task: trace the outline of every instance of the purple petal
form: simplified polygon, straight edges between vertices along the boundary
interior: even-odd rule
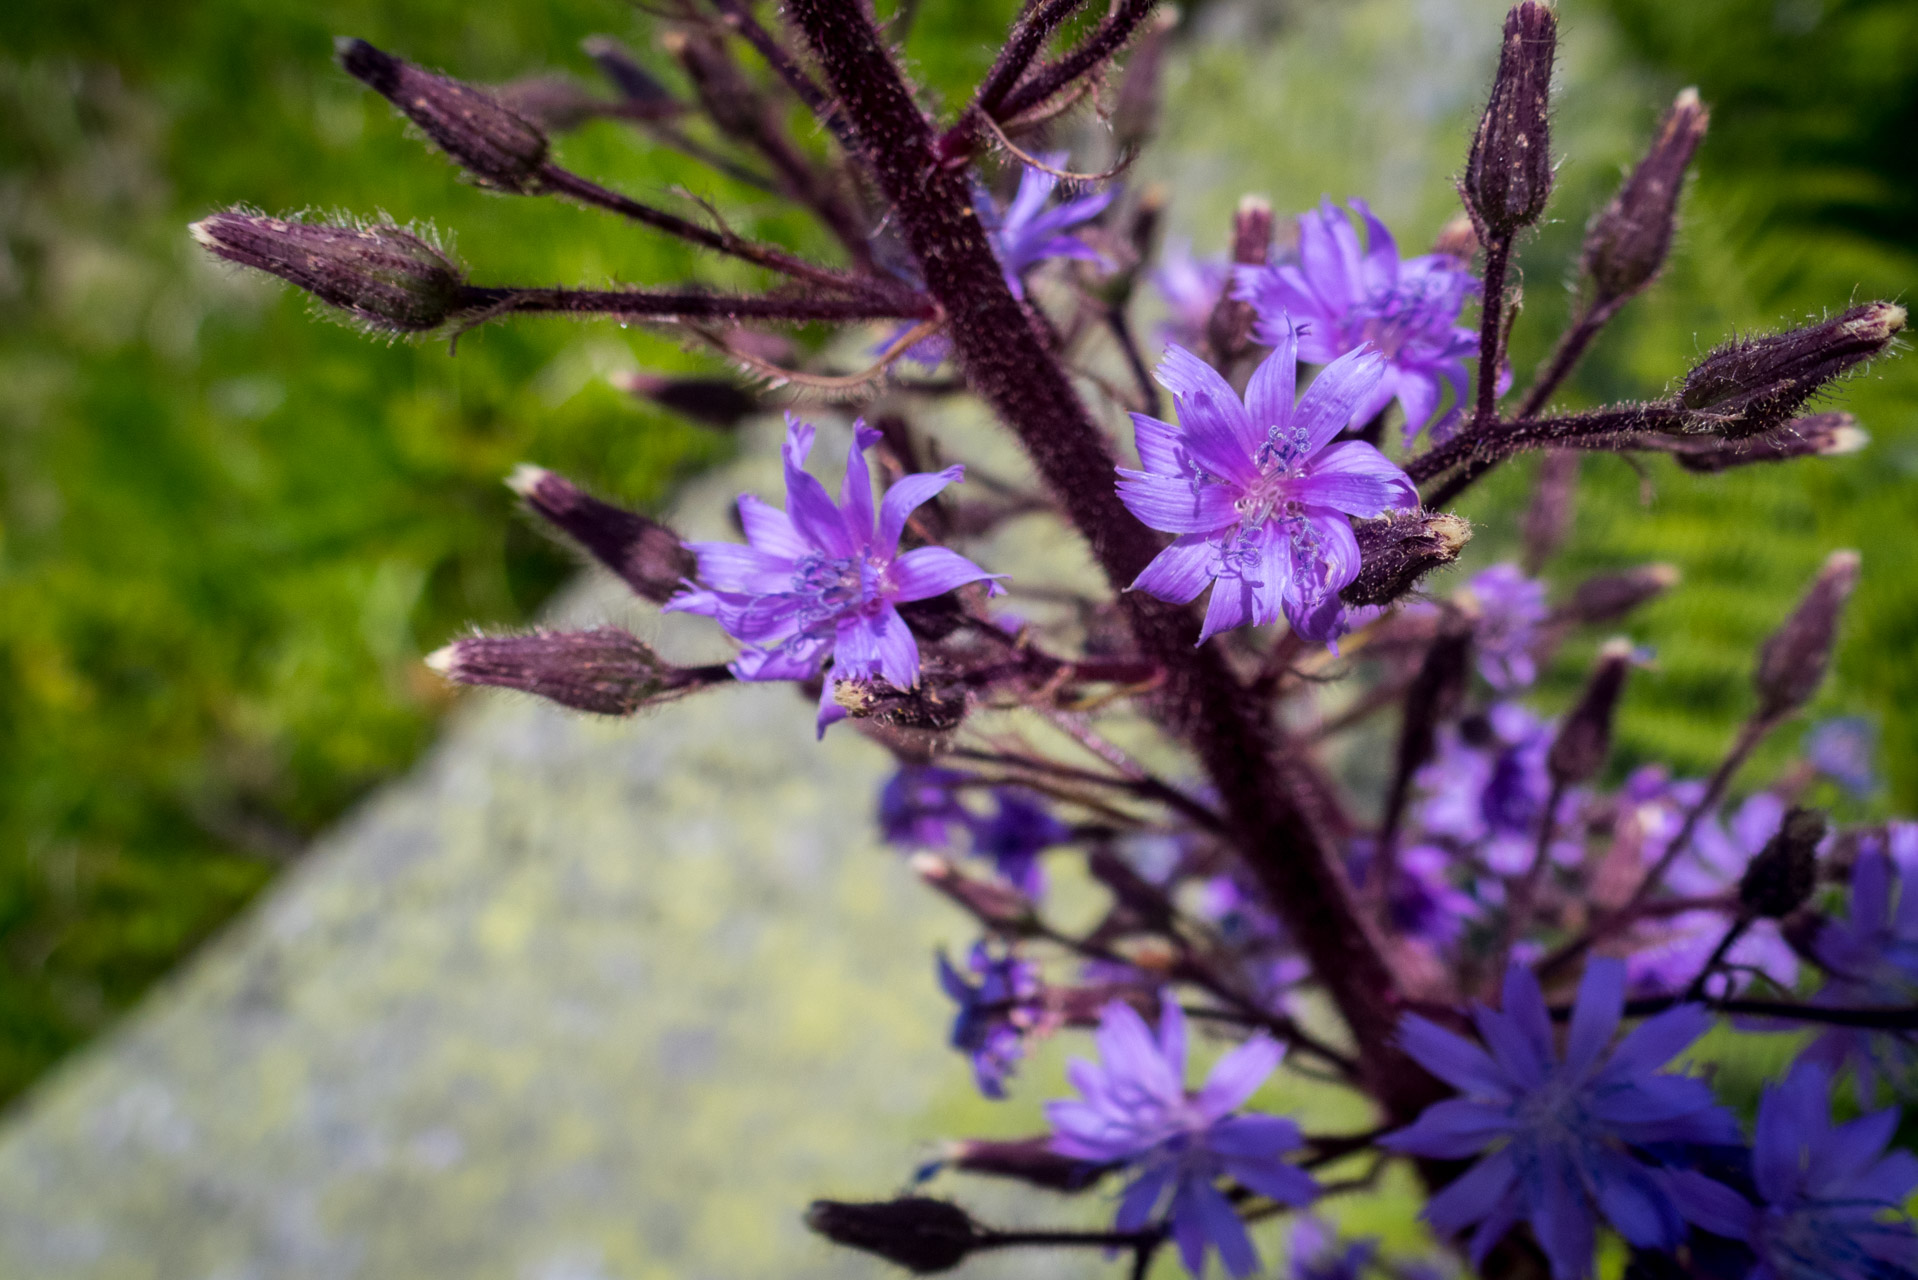
[[[1174,393],[1179,409],[1179,424],[1187,451],[1198,464],[1214,475],[1246,486],[1260,479],[1251,457],[1264,441],[1264,431],[1251,421],[1237,393],[1217,370],[1183,347],[1170,343],[1155,375],[1159,382]]]
[[[1258,1036],[1222,1056],[1213,1067],[1204,1086],[1195,1099],[1195,1105],[1202,1114],[1214,1119],[1223,1117],[1244,1104],[1276,1069],[1284,1055],[1284,1047],[1268,1037]]]
[[[864,452],[882,438],[879,432],[866,426],[861,418],[854,423],[854,444],[849,452],[840,498],[846,524],[857,544],[869,544],[872,539],[875,519],[871,476]]]
[[[1812,1150],[1805,1181],[1810,1195],[1831,1198],[1848,1181],[1864,1173],[1883,1152],[1898,1128],[1900,1117],[1898,1109],[1888,1108],[1833,1128],[1827,1138]]]
[[[1164,1163],[1147,1169],[1126,1188],[1115,1216],[1114,1230],[1120,1232],[1132,1232],[1140,1230],[1149,1223],[1176,1169],[1176,1164]]]
[[[1128,589],[1142,591],[1158,599],[1177,604],[1188,603],[1197,597],[1212,580],[1212,572],[1218,562],[1219,548],[1211,535],[1194,533],[1180,536],[1159,553]]]
[[[1200,1222],[1205,1235],[1216,1249],[1227,1271],[1240,1280],[1259,1271],[1260,1260],[1240,1219],[1229,1201],[1208,1182],[1188,1181],[1180,1191],[1187,1202],[1185,1212],[1194,1214]],[[1175,1204],[1175,1215],[1181,1211]]]
[[[1227,1158],[1256,1161],[1273,1159],[1300,1146],[1302,1138],[1297,1124],[1286,1118],[1260,1114],[1234,1116],[1214,1124],[1206,1131],[1203,1144],[1208,1150]]]
[[[1590,1274],[1595,1225],[1591,1208],[1576,1173],[1561,1154],[1547,1148],[1536,1182],[1528,1185],[1530,1202],[1529,1219],[1539,1242],[1552,1264],[1555,1280],[1569,1280]]]
[[[1179,1003],[1168,991],[1162,995],[1159,1035],[1159,1051],[1174,1081],[1183,1090],[1187,1050],[1187,1032],[1185,1016]]]
[[[1371,394],[1384,374],[1386,363],[1382,354],[1368,348],[1357,348],[1340,356],[1322,369],[1299,401],[1293,420],[1294,426],[1304,428],[1308,437],[1307,454],[1317,453],[1351,422],[1357,409]]]
[[[1679,1211],[1687,1220],[1709,1232],[1732,1239],[1742,1240],[1746,1238],[1756,1218],[1756,1210],[1742,1195],[1694,1170],[1668,1170],[1664,1176],[1668,1192]]]
[[[850,556],[855,548],[844,518],[819,481],[804,470],[803,464],[814,439],[814,428],[788,415],[788,436],[784,452],[784,465],[788,494],[788,514],[800,535],[818,549],[836,556]]]
[[[883,558],[890,558],[896,555],[900,537],[909,517],[917,508],[937,495],[950,484],[963,480],[964,468],[959,464],[934,473],[916,473],[905,476],[889,487],[881,502],[879,518],[873,544],[874,553]]]
[[[1392,1150],[1438,1159],[1461,1159],[1477,1153],[1514,1130],[1515,1123],[1508,1108],[1457,1098],[1439,1102],[1428,1107],[1413,1124],[1382,1137],[1379,1144]]]
[[[1443,1235],[1454,1235],[1465,1226],[1490,1214],[1501,1204],[1513,1196],[1517,1179],[1516,1163],[1506,1148],[1480,1161],[1464,1174],[1430,1198],[1421,1216]]]
[[[1511,1081],[1483,1050],[1460,1036],[1418,1015],[1408,1014],[1401,1019],[1398,1036],[1399,1043],[1414,1060],[1438,1077],[1464,1093],[1499,1098],[1510,1097]]]
[[[1683,1236],[1683,1225],[1676,1210],[1652,1176],[1642,1165],[1616,1152],[1599,1151],[1590,1171],[1600,1211],[1627,1241],[1642,1248],[1672,1249]]]
[[[1301,271],[1324,301],[1338,311],[1348,311],[1360,298],[1357,281],[1348,274],[1344,257],[1335,238],[1332,222],[1345,223],[1345,217],[1327,202],[1319,212],[1302,214],[1298,219],[1299,231],[1298,255]]]
[[[1398,283],[1400,254],[1394,238],[1389,230],[1372,212],[1367,202],[1361,199],[1352,199],[1348,204],[1360,217],[1367,230],[1367,248],[1363,259],[1362,276],[1367,292],[1375,295],[1389,290]]]
[[[1332,445],[1306,463],[1303,477],[1294,483],[1290,491],[1298,500],[1309,505],[1325,507],[1360,518],[1373,518],[1390,509],[1417,507],[1418,494],[1405,472],[1370,443],[1354,441]]]
[[[905,553],[892,562],[888,575],[894,589],[894,599],[900,602],[910,602],[931,598],[972,582],[1002,576],[989,574],[968,559],[945,547],[927,545]]]
[[[1200,1280],[1203,1274],[1208,1236],[1206,1222],[1198,1205],[1193,1201],[1190,1182],[1181,1181],[1170,1208],[1170,1217],[1174,1240],[1178,1247],[1183,1265],[1195,1280]]]
[[[1271,331],[1276,339],[1273,351],[1254,370],[1247,386],[1245,405],[1252,426],[1259,434],[1262,441],[1276,431],[1282,433],[1290,426],[1296,400],[1297,338],[1288,317],[1275,323]]]
[[[1592,1067],[1610,1044],[1623,1012],[1626,976],[1623,961],[1595,958],[1588,963],[1575,1003],[1568,1039],[1566,1065],[1569,1073],[1579,1077]]]
[[[1246,624],[1255,610],[1252,589],[1241,577],[1222,577],[1215,582],[1203,623],[1198,643],[1202,644],[1213,636]]]
[[[1712,1013],[1701,1005],[1681,1005],[1648,1019],[1627,1035],[1604,1070],[1607,1077],[1626,1077],[1648,1073],[1664,1065],[1698,1039],[1711,1025]]]
[[[1144,414],[1132,413],[1131,418],[1135,427],[1135,442],[1143,470],[1148,473],[1170,477],[1190,477],[1195,469],[1184,452],[1181,433],[1177,427]]]
[[[1541,1059],[1532,1041],[1518,1030],[1512,1019],[1502,1013],[1482,1007],[1474,1008],[1473,1018],[1480,1035],[1503,1073],[1522,1090],[1535,1089],[1543,1082],[1550,1067],[1550,1059]]]
[[[1226,1172],[1243,1186],[1280,1204],[1299,1206],[1312,1203],[1320,1194],[1320,1186],[1311,1175],[1291,1165],[1276,1160],[1264,1161],[1233,1158],[1225,1160]]]
[[[1557,1060],[1550,1015],[1536,977],[1523,965],[1509,966],[1502,986],[1502,1012],[1512,1019],[1516,1029],[1528,1039],[1542,1064],[1549,1065]]]
[[[1138,1013],[1124,1002],[1114,1000],[1104,1007],[1095,1040],[1108,1073],[1116,1081],[1126,1081],[1157,1099],[1173,1103],[1184,1102],[1183,1082],[1173,1073],[1152,1033]]]
[[[872,632],[881,675],[894,687],[904,689],[915,687],[918,683],[920,659],[916,641],[903,619],[891,604],[884,604],[866,623]]]
[[[1404,413],[1403,438],[1408,444],[1429,425],[1437,413],[1442,396],[1440,379],[1435,375],[1421,371],[1403,370],[1397,384],[1397,397]]]
[[[741,494],[738,500],[738,511],[742,526],[749,543],[758,551],[790,561],[806,556],[814,549],[800,536],[786,513],[751,494]]]
[[[1230,486],[1211,483],[1198,484],[1184,479],[1167,478],[1123,470],[1116,490],[1127,508],[1148,527],[1175,534],[1208,533],[1238,523],[1239,514],[1234,506],[1237,491]]]
[[[794,567],[792,562],[750,546],[724,542],[693,542],[685,544],[697,558],[699,578],[702,584],[716,591],[756,596],[786,591],[790,588]]]

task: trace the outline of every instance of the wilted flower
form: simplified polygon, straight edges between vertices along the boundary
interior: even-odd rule
[[[1391,509],[1417,505],[1417,494],[1405,473],[1371,445],[1360,442],[1331,443],[1381,378],[1385,361],[1375,351],[1351,351],[1326,367],[1294,405],[1298,339],[1288,329],[1252,375],[1243,402],[1219,373],[1183,347],[1170,346],[1157,377],[1176,397],[1181,421],[1177,427],[1142,414],[1133,414],[1143,471],[1120,469],[1119,495],[1135,516],[1152,528],[1179,535],[1130,586],[1172,603],[1186,603],[1213,586],[1200,640],[1241,625],[1270,623],[1283,614],[1303,638],[1333,641],[1346,627],[1339,593],[1359,572],[1359,551],[1348,516],[1373,517]]]
[[[1844,920],[1825,923],[1814,941],[1815,956],[1831,977],[1816,997],[1816,1004],[1840,1007],[1909,1007],[1918,1003],[1918,886],[1911,865],[1900,866],[1875,839],[1861,849],[1852,868],[1849,916]],[[1831,1026],[1806,1051],[1805,1058],[1837,1072],[1849,1064],[1857,1069],[1861,1095],[1872,1098],[1881,1072],[1901,1092],[1910,1086],[1912,1068],[1918,1064],[1918,1033]]]
[[[1016,957],[1009,949],[996,958],[983,940],[975,943],[968,957],[966,973],[956,970],[942,952],[938,957],[938,977],[942,991],[959,1006],[949,1039],[953,1048],[970,1056],[978,1089],[987,1098],[1000,1099],[1005,1096],[1004,1083],[1024,1054],[1024,1035],[1036,1023],[1041,986],[1036,968]]]
[[[1124,1162],[1137,1171],[1119,1205],[1114,1228],[1125,1233],[1145,1228],[1168,1198],[1172,1233],[1189,1273],[1201,1275],[1208,1250],[1216,1250],[1230,1274],[1244,1278],[1259,1269],[1259,1258],[1235,1210],[1214,1182],[1227,1175],[1252,1192],[1291,1206],[1309,1203],[1319,1190],[1312,1177],[1280,1158],[1302,1144],[1299,1129],[1292,1121],[1270,1115],[1233,1115],[1279,1064],[1284,1048],[1266,1037],[1256,1037],[1221,1057],[1198,1093],[1185,1091],[1186,1028],[1177,1001],[1167,992],[1157,1038],[1134,1009],[1118,1001],[1106,1006],[1097,1035],[1101,1064],[1075,1059],[1067,1073],[1084,1100],[1048,1102],[1045,1112],[1054,1132],[1051,1148],[1059,1154],[1102,1163]]]
[[[1538,642],[1538,629],[1549,614],[1544,583],[1528,577],[1517,565],[1503,563],[1489,567],[1471,578],[1464,589],[1478,614],[1474,629],[1474,645],[1479,672],[1493,687],[1503,693],[1530,686],[1538,676],[1532,651]]]

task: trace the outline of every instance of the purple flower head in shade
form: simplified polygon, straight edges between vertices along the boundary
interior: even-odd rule
[[[1149,527],[1178,535],[1130,585],[1162,600],[1183,605],[1213,586],[1200,640],[1241,625],[1270,623],[1283,614],[1302,637],[1333,642],[1346,626],[1339,593],[1359,572],[1359,549],[1347,517],[1374,517],[1390,509],[1417,506],[1417,493],[1404,472],[1368,443],[1332,443],[1383,373],[1383,359],[1370,351],[1352,351],[1323,369],[1295,405],[1296,340],[1290,331],[1278,335],[1272,354],[1253,371],[1243,402],[1219,373],[1183,347],[1170,346],[1156,376],[1175,395],[1180,419],[1178,427],[1133,413],[1142,471],[1120,470],[1119,494],[1130,511]]]
[[[749,545],[720,542],[688,542],[698,561],[699,584],[671,600],[665,609],[711,616],[746,648],[729,668],[740,681],[799,680],[816,676],[829,656],[833,663],[820,702],[819,731],[845,714],[833,701],[833,685],[841,679],[881,677],[901,690],[918,685],[918,645],[895,606],[939,595],[966,584],[995,577],[946,547],[928,546],[900,553],[899,540],[910,513],[964,475],[962,466],[906,476],[890,487],[876,508],[864,453],[881,435],[858,422],[838,505],[803,465],[813,442],[814,428],[789,416],[784,458],[789,507],[785,512],[744,494],[738,507]]]
[[[1817,770],[1856,796],[1867,797],[1876,787],[1874,760],[1876,752],[1876,727],[1870,719],[1862,716],[1848,716],[1825,720],[1814,727],[1806,739],[1805,755]]]
[[[1477,609],[1478,618],[1474,628],[1474,645],[1479,673],[1496,689],[1504,693],[1530,686],[1536,679],[1537,671],[1532,652],[1538,640],[1538,628],[1548,615],[1544,584],[1525,575],[1515,564],[1496,564],[1474,576],[1465,587]]]
[[[1265,906],[1262,900],[1229,874],[1210,877],[1198,886],[1196,913],[1214,927],[1256,985],[1255,995],[1262,1005],[1275,1011],[1283,1011],[1298,985],[1310,974],[1309,966],[1296,949],[1280,921]]]
[[[1849,914],[1845,920],[1825,923],[1814,941],[1814,954],[1830,976],[1814,1002],[1835,1007],[1908,1007],[1918,1003],[1918,876],[1910,865],[1901,866],[1875,839],[1860,849],[1852,870]],[[1806,1050],[1804,1057],[1837,1073],[1848,1064],[1856,1068],[1861,1097],[1874,1097],[1881,1074],[1903,1095],[1918,1083],[1918,1033],[1832,1026]]]
[[[1293,260],[1238,272],[1234,296],[1252,305],[1258,317],[1256,339],[1271,346],[1293,324],[1299,331],[1299,359],[1322,365],[1365,345],[1382,353],[1385,373],[1355,406],[1355,419],[1366,422],[1396,399],[1403,410],[1407,441],[1435,421],[1445,384],[1453,388],[1453,406],[1432,429],[1441,438],[1455,421],[1469,393],[1464,360],[1477,354],[1476,334],[1457,322],[1465,301],[1479,292],[1480,284],[1453,256],[1436,254],[1401,260],[1393,236],[1360,199],[1349,203],[1366,228],[1367,242],[1363,247],[1349,218],[1328,201],[1298,218],[1299,246]]]
[[[1833,1079],[1822,1067],[1800,1062],[1782,1082],[1767,1089],[1759,1105],[1751,1161],[1759,1204],[1687,1170],[1674,1176],[1694,1220],[1708,1231],[1744,1242],[1754,1255],[1746,1280],[1914,1280],[1918,1275],[1918,1238],[1903,1204],[1918,1186],[1918,1158],[1906,1151],[1885,1152],[1900,1120],[1897,1109],[1887,1109],[1835,1127],[1829,1119]]]
[[[1005,1098],[1005,1083],[1024,1054],[1025,1035],[1038,1021],[1041,986],[1036,969],[1008,951],[996,958],[983,940],[973,944],[964,973],[954,968],[943,952],[938,957],[938,979],[943,992],[958,1005],[950,1037],[951,1046],[970,1057],[978,1090],[989,1099]]]
[[[1481,914],[1476,899],[1451,882],[1450,873],[1454,859],[1443,848],[1430,844],[1414,844],[1399,851],[1397,881],[1386,896],[1386,909],[1395,933],[1406,938],[1416,939],[1440,950],[1456,942],[1466,923]],[[1366,889],[1376,851],[1375,841],[1357,837],[1349,843],[1346,861],[1347,872],[1355,888]]]
[[[1033,795],[1019,789],[1006,787],[995,790],[996,812],[973,823],[973,853],[992,859],[999,874],[1028,897],[1037,900],[1044,892],[1044,873],[1037,856],[1046,849],[1067,841],[1072,830],[1047,810]]]
[[[1168,991],[1157,1037],[1133,1008],[1116,1001],[1106,1006],[1096,1038],[1102,1062],[1072,1061],[1067,1075],[1083,1099],[1047,1103],[1055,1153],[1105,1164],[1126,1163],[1137,1172],[1121,1198],[1114,1229],[1126,1233],[1144,1229],[1168,1200],[1171,1228],[1187,1270],[1201,1276],[1208,1250],[1215,1250],[1232,1276],[1244,1278],[1259,1269],[1259,1258],[1234,1207],[1214,1183],[1221,1175],[1281,1204],[1300,1206],[1317,1197],[1318,1183],[1280,1157],[1303,1144],[1297,1125],[1278,1116],[1234,1114],[1277,1067],[1284,1049],[1262,1035],[1230,1051],[1215,1064],[1203,1089],[1189,1094],[1184,1087],[1186,1031],[1183,1014]]]
[[[1370,1238],[1343,1242],[1329,1226],[1310,1215],[1299,1217],[1293,1225],[1289,1241],[1292,1280],[1361,1280],[1376,1259],[1378,1251],[1377,1241]]]
[[[878,819],[883,839],[889,844],[906,848],[944,849],[950,846],[955,829],[969,829],[973,816],[959,803],[956,787],[967,780],[967,774],[934,766],[904,765],[882,787],[878,803]]]
[[[1686,1234],[1685,1220],[1664,1169],[1646,1162],[1642,1148],[1655,1143],[1731,1144],[1741,1140],[1736,1123],[1701,1080],[1658,1070],[1708,1029],[1712,1017],[1703,1006],[1680,1006],[1648,1019],[1611,1049],[1624,1007],[1625,969],[1616,960],[1594,959],[1586,968],[1561,1057],[1538,982],[1522,965],[1507,970],[1502,1012],[1477,1005],[1472,1016],[1486,1049],[1413,1014],[1401,1022],[1400,1043],[1414,1059],[1465,1095],[1429,1106],[1414,1124],[1380,1140],[1388,1148],[1423,1157],[1455,1160],[1486,1153],[1470,1170],[1431,1199],[1423,1214],[1436,1230],[1449,1235],[1477,1223],[1470,1247],[1474,1265],[1521,1219],[1528,1221],[1558,1280],[1590,1275],[1598,1219],[1606,1219],[1634,1246],[1670,1251]]]
[[[1422,833],[1471,848],[1488,868],[1499,875],[1521,875],[1536,853],[1537,835],[1550,796],[1551,784],[1546,761],[1555,729],[1515,703],[1494,704],[1483,719],[1440,731],[1437,755],[1414,776],[1423,798],[1416,817]],[[1567,816],[1576,811],[1581,797],[1569,790],[1562,799],[1551,856],[1559,863],[1576,862],[1582,850]]]
[[[1168,315],[1161,327],[1162,341],[1195,348],[1206,342],[1208,323],[1231,277],[1232,266],[1224,257],[1201,259],[1192,254],[1189,241],[1181,239],[1169,242],[1150,278],[1167,305]]]

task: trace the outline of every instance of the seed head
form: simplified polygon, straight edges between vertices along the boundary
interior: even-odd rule
[[[361,226],[268,217],[238,209],[212,215],[190,226],[193,237],[220,258],[279,277],[307,291],[325,303],[348,312],[372,328],[394,333],[414,333],[436,329],[460,308],[465,283],[459,268],[433,244],[412,231],[382,221]]]

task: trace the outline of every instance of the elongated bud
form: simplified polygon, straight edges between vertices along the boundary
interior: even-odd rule
[[[509,111],[549,134],[569,132],[595,118],[621,112],[620,104],[595,96],[573,81],[562,77],[538,76],[514,81],[491,89],[493,96]]]
[[[1405,595],[1428,573],[1455,562],[1472,535],[1468,521],[1451,514],[1400,511],[1378,519],[1363,521],[1354,526],[1361,556],[1360,572],[1340,593],[1341,601],[1352,607],[1386,604]]]
[[[1057,1154],[1051,1150],[1049,1137],[1039,1137],[1010,1141],[966,1140],[951,1144],[946,1150],[946,1163],[953,1168],[980,1175],[1006,1178],[1057,1191],[1076,1192],[1085,1190],[1096,1184],[1108,1167]]]
[[[1134,44],[1126,63],[1111,121],[1114,140],[1121,153],[1141,148],[1157,131],[1162,103],[1163,66],[1171,43],[1171,33],[1179,23],[1179,13],[1167,6],[1155,12]]]
[[[696,92],[701,105],[723,132],[736,136],[756,136],[764,129],[761,98],[721,40],[688,29],[665,32],[659,44],[679,62]]]
[[[1669,590],[1679,582],[1682,573],[1673,565],[1652,563],[1616,573],[1596,575],[1585,580],[1579,585],[1566,612],[1582,624],[1597,624],[1616,621]]]
[[[377,329],[401,334],[436,329],[460,309],[465,283],[461,272],[449,257],[419,235],[386,222],[359,226],[276,218],[235,210],[212,215],[190,226],[193,237],[214,254],[229,261],[278,276]]]
[[[1571,527],[1576,500],[1580,457],[1574,450],[1549,450],[1542,457],[1536,479],[1532,500],[1525,513],[1521,526],[1525,542],[1524,565],[1528,573],[1537,574],[1557,551]]]
[[[1032,922],[1033,905],[1023,894],[1001,881],[979,879],[966,875],[946,859],[930,853],[919,853],[911,859],[912,868],[929,886],[946,896],[987,925],[1010,932],[1019,932]]]
[[[1906,323],[1906,309],[1894,303],[1876,302],[1860,305],[1822,323],[1766,337],[1729,343],[1712,352],[1688,374],[1678,397],[1680,407],[1697,412],[1699,429],[1730,438],[1748,437],[1782,424],[1826,384],[1885,351]]]
[[[1499,66],[1491,96],[1468,153],[1462,193],[1477,222],[1496,235],[1507,236],[1536,220],[1546,205],[1553,179],[1548,120],[1550,82],[1556,42],[1556,18],[1548,6],[1528,0],[1512,8],[1506,17]]]
[[[1860,558],[1856,551],[1845,550],[1832,553],[1795,611],[1763,645],[1753,679],[1760,699],[1760,715],[1767,718],[1786,714],[1805,704],[1818,689],[1828,668],[1838,620],[1859,576]]]
[[[1632,296],[1652,280],[1665,263],[1672,237],[1685,173],[1706,131],[1710,116],[1694,88],[1683,89],[1661,122],[1655,141],[1616,195],[1588,226],[1580,270],[1594,283],[1598,306]]]
[[[583,632],[538,632],[529,635],[481,636],[460,639],[426,657],[427,665],[455,683],[518,689],[579,710],[614,716],[630,715],[642,707],[724,678],[723,673],[674,667],[633,636],[616,628],[605,627]]]
[[[704,425],[723,430],[734,428],[744,419],[762,410],[763,406],[758,397],[729,380],[714,378],[673,378],[639,372],[614,375],[611,381],[623,391],[651,401]]]
[[[911,1196],[885,1202],[856,1203],[815,1200],[804,1217],[808,1228],[841,1245],[877,1255],[918,1274],[940,1273],[954,1268],[982,1243],[985,1235],[964,1210],[949,1202],[925,1197]]]
[[[1796,418],[1761,434],[1733,441],[1704,441],[1673,453],[1674,459],[1682,468],[1699,473],[1713,473],[1745,465],[1786,461],[1804,457],[1844,455],[1861,450],[1869,444],[1870,437],[1850,413],[1835,411]]]
[[[595,499],[563,478],[540,467],[522,464],[506,482],[535,512],[560,529],[647,600],[664,604],[696,573],[697,561],[672,530],[646,517]]]
[[[1553,780],[1561,785],[1576,785],[1590,780],[1602,769],[1608,757],[1616,706],[1633,662],[1631,642],[1615,637],[1602,647],[1596,667],[1578,704],[1563,722],[1547,756],[1547,766]]]
[[[539,173],[549,154],[546,134],[484,90],[424,70],[380,50],[362,40],[344,38],[336,42],[337,57],[343,69],[388,99],[478,184],[498,190],[523,194],[539,189]]]
[[[1817,852],[1827,832],[1827,818],[1821,811],[1795,806],[1786,813],[1779,830],[1747,866],[1738,885],[1740,905],[1753,916],[1780,919],[1793,913],[1808,900],[1817,882]]]
[[[1242,198],[1234,215],[1232,260],[1237,267],[1257,268],[1266,265],[1273,231],[1273,213],[1270,203],[1261,196],[1247,195]],[[1220,362],[1237,357],[1247,349],[1255,318],[1253,306],[1234,297],[1234,290],[1227,288],[1208,320],[1207,334],[1214,353]]]
[[[685,108],[667,87],[645,70],[623,44],[609,36],[593,36],[582,41],[581,47],[628,105],[644,118],[667,118],[682,113]]]

